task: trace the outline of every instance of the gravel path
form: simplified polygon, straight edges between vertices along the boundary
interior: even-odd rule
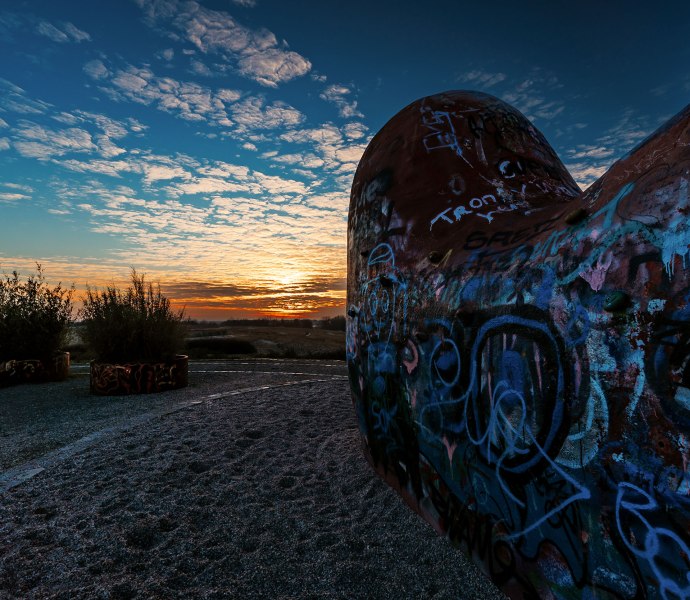
[[[42,473],[0,494],[0,598],[503,598],[478,570],[404,505],[401,499],[373,473],[361,452],[347,381],[338,373],[323,367],[319,372],[303,370],[304,376],[255,373],[246,379],[220,382],[220,373],[199,375],[197,386],[166,402],[175,411],[139,411],[147,420],[123,422],[80,451],[54,461]],[[228,395],[228,391],[249,383],[293,385]],[[299,377],[314,379],[318,376],[329,381],[312,383],[298,382]],[[215,397],[194,405],[193,397]]]
[[[346,378],[346,368],[342,362],[286,360],[247,360],[190,361],[190,385],[186,388],[158,394],[121,397],[100,397],[89,395],[88,364],[72,365],[70,378],[63,382],[0,388],[0,472],[61,447],[99,430],[126,425],[134,418],[150,413],[168,410],[190,402],[220,389],[234,389],[328,376]]]

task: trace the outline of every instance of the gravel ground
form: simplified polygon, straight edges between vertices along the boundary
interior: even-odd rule
[[[241,361],[218,360],[214,361],[190,361],[190,383],[187,388],[157,394],[122,397],[101,397],[89,395],[88,364],[72,366],[70,378],[64,382],[14,386],[0,389],[0,472],[73,442],[95,431],[125,425],[133,418],[147,413],[166,410],[216,391],[219,386],[229,389],[243,388],[261,384],[269,385],[289,380],[311,379],[325,376],[346,377],[345,363],[319,361],[279,360]]]
[[[363,457],[346,379],[335,368],[293,369],[306,375],[272,374],[283,367],[276,362],[275,369],[255,368],[253,374],[197,373],[193,387],[177,392],[176,398],[151,400],[144,408],[120,407],[129,417],[116,417],[119,425],[78,452],[62,457],[33,478],[0,494],[0,598],[467,598],[474,599],[503,597],[465,557],[404,505],[396,493],[378,479]],[[293,385],[238,393],[237,387],[280,383]],[[167,402],[176,412],[151,412],[152,403]],[[87,422],[97,427],[116,418],[104,414]],[[300,378],[329,378],[329,382],[295,383]],[[137,426],[134,415],[150,415]],[[189,404],[214,393],[217,398]]]

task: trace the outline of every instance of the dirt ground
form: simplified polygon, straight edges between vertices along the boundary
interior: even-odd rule
[[[50,460],[35,459],[35,476],[0,492],[0,598],[219,598],[466,599],[503,598],[467,559],[406,506],[396,493],[378,478],[363,457],[344,367],[336,364],[262,360],[253,362],[227,361],[201,363],[195,370],[194,386],[146,412],[144,408],[118,416],[100,414],[89,428],[102,427],[100,434],[64,452],[49,452]],[[60,402],[57,384],[47,384],[42,393]],[[81,404],[87,422],[89,406]]]

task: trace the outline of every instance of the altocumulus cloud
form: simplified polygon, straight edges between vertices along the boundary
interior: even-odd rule
[[[11,39],[15,31],[22,36],[34,34],[51,40],[57,43],[79,43],[92,40],[90,34],[70,22],[59,22],[55,23],[39,18],[31,13],[20,14],[15,12],[3,11],[0,15],[0,33],[4,38]]]
[[[654,128],[648,119],[636,114],[631,109],[625,109],[618,122],[595,140],[596,144],[582,144],[567,153],[568,159],[574,161],[565,164],[582,190],[589,186],[607,171],[617,158],[632,150],[637,144],[647,137]]]
[[[289,50],[285,43],[279,44],[275,34],[265,29],[253,30],[242,25],[227,13],[206,8],[194,1],[182,2],[178,0],[135,0],[144,13],[146,22],[152,26],[163,28],[170,27],[169,34],[173,37],[181,36],[203,53],[215,53],[234,63],[239,73],[265,86],[276,88],[279,84],[307,74],[311,68],[311,62],[296,52]]]
[[[334,84],[326,87],[324,91],[320,95],[321,98],[335,105],[338,109],[340,116],[344,118],[361,118],[364,116],[357,108],[357,101],[348,97],[353,93],[348,87],[340,85]]]
[[[4,79],[0,78],[0,105],[5,111],[23,114],[44,114],[51,108],[50,104],[45,102],[27,97],[25,90],[18,86]]]
[[[38,23],[36,27],[37,33],[59,43],[90,41],[91,37],[88,33],[79,29],[73,24],[69,22],[59,24],[59,27],[47,21],[43,20]]]
[[[249,166],[178,153],[173,156],[158,154],[148,146],[150,128],[118,109],[119,119],[74,107],[57,107],[32,97],[15,84],[0,81],[0,104],[0,150],[4,144],[20,156],[54,166],[56,174],[33,201],[51,214],[82,223],[93,233],[106,235],[119,242],[101,261],[57,256],[50,262],[81,281],[91,273],[91,283],[110,282],[115,266],[134,264],[173,283],[190,279],[192,288],[180,286],[174,295],[193,304],[257,311],[304,311],[341,306],[344,300],[346,217],[349,181],[369,137],[353,87],[324,83],[323,78],[305,79],[313,97],[334,105],[333,116],[348,122],[309,122],[307,114],[260,86],[277,88],[280,84],[309,73],[312,65],[268,30],[246,28],[226,13],[205,8],[195,1],[138,0],[146,23],[171,40],[151,55],[152,60],[91,52],[82,62],[87,86],[107,101],[138,104],[151,110],[135,109],[138,118],[164,113],[187,122],[183,130],[251,151],[256,158]],[[2,202],[32,201],[34,194],[20,189],[0,188]],[[218,86],[219,76],[230,73],[244,75],[247,90]],[[72,30],[62,23],[52,23],[56,30],[43,28],[61,42]],[[84,273],[71,270],[75,261],[84,264]],[[193,278],[204,272],[205,287]],[[209,75],[204,59],[213,69],[213,80]]]

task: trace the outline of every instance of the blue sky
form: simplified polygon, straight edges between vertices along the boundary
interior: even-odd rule
[[[350,186],[356,165],[369,139],[402,107],[423,96],[455,88],[489,92],[516,106],[541,129],[583,189],[650,132],[687,105],[690,94],[690,3],[449,2],[218,0],[101,0],[97,2],[67,1],[0,2],[0,270],[28,273],[39,260],[51,280],[83,286],[126,282],[130,265],[146,273],[193,316],[218,319],[237,316],[338,314],[344,310],[346,221]]]

